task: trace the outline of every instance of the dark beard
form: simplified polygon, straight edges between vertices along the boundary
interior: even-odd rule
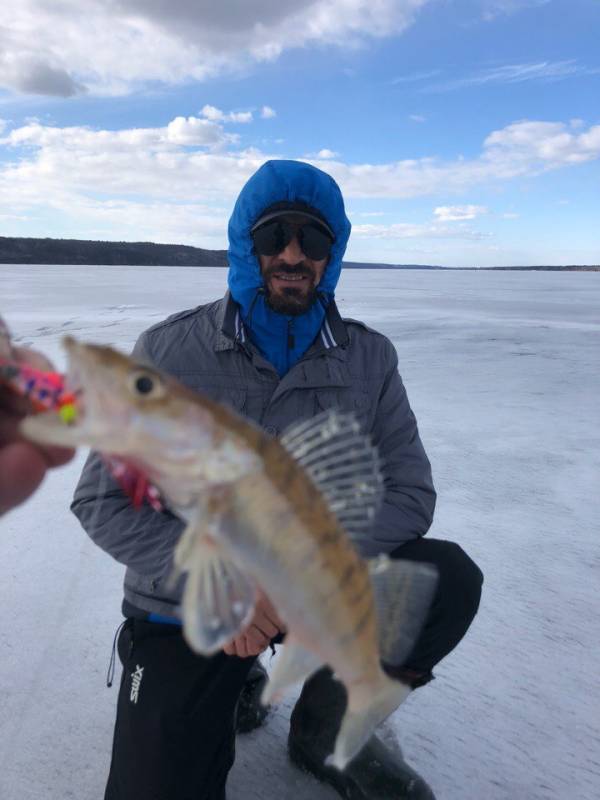
[[[283,294],[273,295],[266,286],[265,289],[265,299],[268,306],[274,311],[281,314],[291,316],[299,316],[307,312],[318,299],[317,291],[314,286],[307,294],[305,294],[292,287],[284,290]]]
[[[279,267],[273,267],[264,275],[265,297],[267,305],[274,311],[281,314],[291,316],[299,316],[307,312],[318,299],[317,290],[314,283],[306,294],[293,286],[284,289],[281,294],[271,293],[268,286],[268,281],[272,274],[278,273],[299,274],[305,275],[313,281],[313,272],[305,266],[299,265],[293,269]]]

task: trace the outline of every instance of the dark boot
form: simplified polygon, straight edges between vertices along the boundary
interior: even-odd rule
[[[258,658],[257,658],[250,670],[247,677],[239,699],[236,711],[236,733],[247,733],[261,726],[268,714],[270,707],[260,704],[260,698],[268,677],[267,673]]]
[[[390,751],[376,736],[372,737],[360,752],[342,772],[332,767],[325,766],[324,761],[333,751],[335,741],[347,703],[347,694],[344,685],[333,679],[331,671],[324,667],[306,682],[291,716],[288,744],[290,758],[301,769],[330,784],[347,800],[435,800],[433,793],[426,783],[402,758],[401,754]]]

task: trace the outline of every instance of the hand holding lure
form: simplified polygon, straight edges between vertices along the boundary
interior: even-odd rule
[[[60,373],[53,370],[51,363],[41,354],[29,349],[14,347],[7,325],[0,315],[0,401],[3,390],[21,401],[19,405],[24,414],[33,414],[55,410],[65,425],[70,425],[76,422],[78,414],[78,405],[76,393],[70,391],[64,376]],[[156,510],[161,511],[163,507],[158,490],[148,480],[144,473],[126,461],[115,456],[104,455],[104,462],[113,478],[117,481],[125,494],[130,497],[134,506],[138,508],[146,501]]]

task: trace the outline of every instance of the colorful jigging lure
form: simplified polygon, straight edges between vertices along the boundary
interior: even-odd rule
[[[65,424],[69,424],[77,419],[77,396],[66,388],[64,376],[58,372],[42,370],[16,360],[12,351],[8,328],[0,316],[0,387],[4,386],[13,393],[26,399],[34,412],[56,411]],[[158,489],[148,481],[144,473],[120,457],[109,455],[103,455],[103,460],[108,470],[123,491],[132,501],[133,506],[139,509],[146,500],[154,510],[160,511],[164,508]]]

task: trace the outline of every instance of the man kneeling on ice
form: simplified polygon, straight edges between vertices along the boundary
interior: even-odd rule
[[[242,189],[229,224],[229,291],[223,299],[179,313],[143,332],[133,355],[234,409],[262,427],[271,437],[279,437],[292,425],[333,408],[352,415],[380,451],[384,499],[366,534],[352,540],[366,560],[383,553],[396,560],[433,564],[439,576],[424,625],[402,663],[383,664],[389,676],[413,689],[431,681],[433,667],[459,643],[477,612],[482,584],[482,572],[457,544],[423,537],[432,522],[435,498],[430,469],[398,370],[396,350],[388,339],[362,323],[340,317],[334,297],[350,229],[339,188],[329,175],[305,163],[281,160],[266,162]],[[179,610],[183,581],[171,582],[175,549],[185,525],[169,511],[155,511],[148,505],[136,510],[114,482],[98,456],[91,453],[76,491],[72,508],[93,541],[126,566],[123,606],[125,621],[118,638],[118,650],[123,666],[110,771],[104,800],[224,800],[227,775],[234,761],[234,733],[253,729],[264,723],[268,711],[259,704],[267,676],[257,656],[286,635],[285,625],[269,598],[259,590],[251,622],[215,655],[205,658],[193,652],[183,638]],[[425,781],[374,735],[342,772],[325,762],[332,753],[347,703],[346,690],[327,667],[321,667],[306,681],[292,714],[288,744],[290,757],[298,766],[332,785],[342,796],[361,800],[389,800],[434,798]],[[385,637],[393,641],[396,630],[386,630]]]

